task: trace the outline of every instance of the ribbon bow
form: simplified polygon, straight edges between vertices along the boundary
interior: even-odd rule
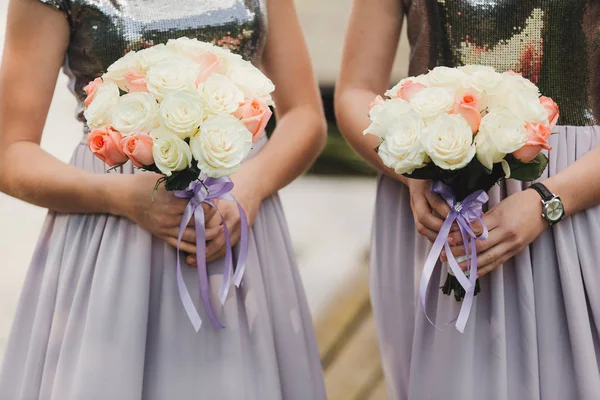
[[[456,329],[463,334],[473,304],[477,271],[477,261],[476,240],[486,240],[489,232],[483,221],[483,205],[490,199],[485,191],[481,190],[476,191],[468,196],[461,202],[457,201],[451,188],[444,184],[436,181],[432,185],[431,191],[440,195],[452,209],[443,224],[441,229],[426,260],[421,279],[419,292],[421,304],[430,323],[435,326],[427,314],[426,301],[426,292],[442,249],[445,248],[450,269],[466,292],[459,314],[456,320]],[[470,264],[468,276],[463,272],[453,254],[447,240],[452,226],[456,220],[461,233],[466,253],[470,255]],[[484,232],[479,236],[475,235],[471,223],[479,220]]]
[[[180,246],[183,234],[192,217],[195,217],[197,260],[197,267],[200,286],[200,294],[203,306],[213,326],[217,328],[224,328],[217,318],[211,303],[206,257],[205,218],[202,203],[206,203],[212,207],[216,208],[223,222],[226,245],[225,266],[222,283],[218,293],[222,306],[225,303],[232,280],[237,287],[239,287],[244,273],[248,252],[248,227],[247,218],[243,209],[230,193],[233,187],[233,182],[228,178],[209,178],[192,182],[187,189],[173,192],[176,197],[189,199],[181,221],[178,237],[177,260],[177,284],[181,300],[185,310],[197,333],[200,329],[202,321],[194,305],[184,280],[180,262]],[[214,203],[215,199],[236,201],[240,215],[241,234],[240,239],[240,249],[234,275],[231,243],[229,233],[224,217]]]

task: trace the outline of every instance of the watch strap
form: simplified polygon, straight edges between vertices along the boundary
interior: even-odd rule
[[[535,183],[530,186],[530,188],[536,190],[540,195],[542,197],[543,201],[547,202],[553,199],[555,196],[546,186],[541,183]]]

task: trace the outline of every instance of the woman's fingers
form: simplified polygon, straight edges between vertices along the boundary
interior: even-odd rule
[[[433,231],[438,232],[441,228],[443,224],[443,220],[433,214],[429,205],[429,204],[424,196],[422,200],[416,201],[413,205],[414,213],[416,218],[416,222],[420,223],[426,228]]]
[[[450,212],[450,207],[442,197],[435,193],[431,192],[426,192],[425,196],[429,204],[431,209],[435,211],[438,215],[444,219],[447,217]]]
[[[195,254],[196,250],[195,241],[193,243],[185,241],[182,241],[180,245],[180,250],[186,252],[186,253]],[[168,236],[169,237],[164,237],[163,239],[166,243],[175,248],[177,248],[177,239],[176,237]]]
[[[207,242],[215,240],[219,235],[224,235],[224,232],[223,225],[217,225],[219,226],[208,228],[206,228],[205,233],[206,240]]]
[[[511,258],[516,254],[510,242],[503,242],[491,248],[479,256],[478,257],[478,278],[485,275],[497,268]]]

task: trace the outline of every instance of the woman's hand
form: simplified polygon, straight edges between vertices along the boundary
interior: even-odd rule
[[[422,235],[426,237],[432,242],[434,242],[443,224],[444,220],[450,212],[450,208],[443,198],[437,194],[431,192],[431,181],[412,179],[408,179],[408,186],[410,190],[411,206],[413,212],[415,224],[418,232]],[[433,211],[437,214],[436,216]]]
[[[123,215],[172,246],[177,248],[177,242],[181,220],[189,199],[177,198],[173,193],[165,190],[163,185],[154,193],[154,201],[152,198],[153,190],[157,181],[162,176],[152,173],[142,173],[128,176],[123,181],[121,192],[126,194],[116,204],[117,209],[116,214]],[[196,234],[194,224],[194,217],[184,232],[180,248],[182,251],[192,254],[196,254]],[[211,219],[217,211],[203,203],[206,220]]]
[[[478,276],[482,276],[490,272],[519,253],[536,239],[549,225],[543,218],[540,197],[534,190],[525,190],[508,197],[484,215],[483,220],[489,230],[488,239],[483,241],[477,241]],[[449,235],[449,243],[454,244],[452,251],[455,257],[464,256],[465,252],[460,231],[455,231]],[[459,264],[464,271],[468,268],[467,260]],[[481,234],[481,227],[474,226],[475,234]],[[442,261],[446,260],[445,254],[442,254]]]
[[[207,245],[206,250],[207,262],[213,261],[224,256],[226,251],[226,245],[223,225],[221,217],[217,212],[206,222],[206,235]],[[215,200],[218,209],[225,219],[225,223],[228,229],[232,248],[239,242],[241,235],[241,220],[239,211],[236,202],[228,200]],[[248,190],[244,190],[241,186],[236,186],[232,193],[243,209],[246,215],[248,222],[248,226],[251,227],[258,213],[262,200],[258,197]],[[196,265],[196,258],[194,254],[187,257],[186,262],[192,266]]]

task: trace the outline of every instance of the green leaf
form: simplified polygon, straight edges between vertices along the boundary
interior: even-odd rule
[[[535,159],[527,163],[520,161],[511,155],[506,156],[506,161],[509,163],[511,171],[511,179],[527,182],[534,181],[540,177],[548,165],[548,158],[540,152]]]

